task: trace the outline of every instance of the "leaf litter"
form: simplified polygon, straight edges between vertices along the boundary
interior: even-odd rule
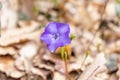
[[[65,72],[64,63],[61,58],[59,50],[56,54],[52,54],[46,49],[46,45],[39,40],[40,36],[43,31],[43,29],[41,26],[48,24],[49,21],[60,21],[69,23],[71,27],[71,34],[73,34],[76,36],[73,40],[71,46],[71,57],[69,61],[67,62],[69,63],[68,70],[71,77],[71,79],[76,80],[110,80],[120,80],[120,38],[119,34],[120,24],[119,22],[120,20],[115,13],[115,2],[114,0],[110,0],[108,1],[106,10],[105,10],[102,22],[102,26],[100,28],[97,33],[95,33],[99,26],[99,20],[101,16],[101,10],[103,9],[105,0],[98,0],[86,1],[82,0],[80,1],[68,0],[64,2],[63,0],[56,2],[57,6],[55,5],[50,1],[47,2],[48,6],[46,6],[43,10],[43,8],[46,4],[47,3],[43,0],[39,1],[36,1],[35,4],[38,5],[39,10],[37,16],[37,21],[33,19],[34,20],[24,21],[20,20],[18,21],[18,25],[17,27],[9,28],[2,28],[1,30],[0,45],[0,79],[5,80],[28,80],[30,77],[30,80],[66,80],[65,77]],[[81,67],[82,62],[85,56],[86,50],[89,46],[90,55],[87,58],[85,62]],[[116,71],[110,71],[114,68],[112,67],[117,67]],[[90,46],[89,44],[92,40],[92,44]],[[110,64],[106,66],[107,62],[108,63]],[[118,65],[114,65],[115,62]],[[78,77],[78,79],[75,78]],[[112,14],[111,12],[112,9]]]

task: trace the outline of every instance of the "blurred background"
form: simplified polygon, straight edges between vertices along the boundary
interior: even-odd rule
[[[60,52],[58,52],[51,54],[46,47],[46,45],[40,40],[40,36],[44,29],[47,24],[52,21],[59,22],[64,22],[69,24],[71,30],[70,34],[75,35],[75,37],[72,41],[70,48],[67,49],[71,51],[70,55],[69,53],[70,58],[68,62],[68,67],[69,75],[71,76],[71,80],[120,80],[120,0],[0,0],[0,31],[1,35],[0,40],[0,80],[65,80],[65,74],[64,63],[60,56]],[[83,61],[87,52],[90,52],[86,59],[84,64],[82,64]],[[75,79],[77,76],[81,76],[79,78]]]

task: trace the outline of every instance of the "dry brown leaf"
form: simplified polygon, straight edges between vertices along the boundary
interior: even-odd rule
[[[15,68],[11,68],[13,69],[8,73],[7,74],[7,75],[12,77],[13,78],[18,79],[16,78],[20,78],[25,75],[25,72],[19,71]]]
[[[47,64],[43,65],[45,64],[40,64],[38,65],[41,69],[42,67],[47,69],[50,70],[54,71],[54,67],[55,69],[55,70],[63,74],[65,74],[65,65],[64,61],[57,56],[58,55],[52,54],[47,54],[43,56],[43,60],[47,61],[45,62],[49,61],[53,63],[54,63],[56,64],[52,67],[51,65],[51,67],[46,65]],[[68,72],[71,72],[75,70],[77,71],[80,70],[80,64],[78,64],[74,62],[75,63],[70,63],[70,61],[68,61]]]
[[[2,35],[0,39],[0,46],[6,46],[17,43],[23,42],[29,40],[36,39],[36,36],[38,40],[38,35],[40,35],[40,30],[36,31],[34,31],[38,28],[39,24],[35,22],[32,22],[31,26],[29,27],[22,28],[18,29],[10,29],[2,33]]]
[[[0,56],[0,71],[6,73],[7,76],[10,76],[14,78],[19,78],[23,76],[24,74],[25,76],[25,73],[17,70],[14,66],[14,59],[10,56]]]
[[[117,78],[116,74],[113,74],[111,75],[109,80],[118,80],[118,76]]]
[[[55,63],[55,68],[56,70],[61,72],[64,73],[65,73],[64,65],[64,61],[54,54],[48,53],[43,56],[43,60],[48,61],[52,61],[50,62]]]
[[[30,21],[32,22],[29,22],[29,24],[25,24],[26,23],[25,21],[23,26],[23,23],[21,22],[20,26],[24,27],[22,28],[15,28],[3,31],[2,34],[1,38],[4,37],[8,36],[6,37],[11,36],[13,36],[11,37],[16,36],[22,34],[30,33],[31,32],[38,28],[39,25],[40,24],[34,21]]]
[[[35,68],[31,68],[31,72],[34,74],[41,76],[44,80],[46,80],[46,76],[42,73],[43,72],[39,70],[41,69]]]
[[[57,56],[54,55],[56,54],[47,53],[43,55],[43,60],[54,62],[54,63],[59,60]]]
[[[53,80],[66,80],[65,75],[61,74],[58,72],[54,72],[54,75]]]
[[[8,72],[12,69],[9,67],[13,67],[14,63],[14,59],[10,56],[0,56],[0,71],[4,72]]]
[[[20,21],[18,22],[19,26],[24,28],[27,27],[31,27],[35,24],[36,25],[38,25],[38,23],[34,21]],[[34,26],[34,28],[35,28],[35,27]]]
[[[77,71],[80,70],[80,65],[79,65],[75,63],[71,63],[73,64],[69,64],[69,69],[68,67],[69,71],[70,72],[71,72],[75,70]]]
[[[23,71],[25,70],[24,61],[25,60],[21,57],[20,57],[16,59],[15,62],[15,66],[18,70]]]
[[[40,64],[35,66],[38,66],[40,68],[44,68],[53,72],[54,71],[54,67],[52,67],[46,64],[38,63]]]
[[[44,68],[40,69],[44,75],[46,79],[47,80],[49,79],[52,80],[53,76],[53,72],[51,72],[51,71]]]
[[[101,65],[102,67],[106,62],[104,55],[104,53],[100,53],[102,54],[98,54],[94,61],[93,61],[91,65],[89,65],[85,71],[81,74],[78,80],[88,80],[96,75],[95,73],[100,67],[101,69]],[[99,63],[98,64],[98,62],[99,62]]]
[[[119,68],[117,72],[117,77],[118,75],[119,79],[120,80],[120,59],[118,65]]]
[[[35,40],[37,38],[38,40],[38,35],[40,35],[40,31],[36,31],[36,32],[24,34],[18,35],[20,36],[15,36],[11,38],[9,37],[0,38],[0,46],[6,46],[18,43],[24,42],[30,40]],[[37,37],[36,38],[36,36],[37,36]]]
[[[115,32],[114,33],[118,36],[120,36],[119,33],[120,35],[120,26],[116,26],[115,24],[111,23],[108,24],[108,25],[111,30]]]
[[[12,47],[0,47],[0,55],[5,55],[9,54],[10,55],[14,55],[18,53],[17,50],[16,50]]]
[[[120,52],[120,40],[117,41],[109,44],[108,45],[107,49],[109,53],[114,52]]]
[[[27,70],[25,67],[25,59],[21,57],[19,58],[15,61],[15,64],[16,68],[20,70],[20,71],[24,71]],[[41,70],[32,66],[30,66],[30,70],[28,71],[32,72],[32,74],[38,75],[39,76],[43,79],[46,80],[46,76],[41,72]],[[41,64],[41,63],[40,62],[40,64]],[[48,67],[49,67],[49,66],[48,65]],[[43,68],[43,67],[42,66],[42,68]],[[29,74],[29,73],[28,72],[28,74]],[[27,72],[27,71],[26,71],[26,72]]]

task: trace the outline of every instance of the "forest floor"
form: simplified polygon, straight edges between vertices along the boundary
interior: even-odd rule
[[[45,44],[40,40],[40,36],[44,29],[47,24],[52,21],[67,22],[70,26],[70,34],[75,35],[75,37],[70,45],[71,49],[70,47],[71,52],[69,55],[70,57],[68,61],[67,60],[68,66],[68,72],[71,79],[72,80],[120,80],[120,19],[119,14],[116,14],[116,9],[115,7],[117,3],[113,0],[91,0],[93,1],[85,0],[87,1],[81,0],[65,0],[67,1],[62,0],[58,1],[57,0],[49,1],[41,0],[35,2],[37,15],[36,14],[35,19],[29,20],[19,20],[16,27],[10,28],[2,28],[1,26],[0,49],[0,80],[66,80],[66,76],[64,62],[61,58],[60,53],[59,51],[53,54],[50,53],[47,48]],[[88,51],[89,53],[84,63],[83,62],[85,58],[85,55]]]

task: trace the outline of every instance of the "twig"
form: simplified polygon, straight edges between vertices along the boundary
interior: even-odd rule
[[[62,47],[61,50],[61,56],[65,64],[66,77],[66,80],[70,80],[69,74],[68,71],[68,65],[67,61],[68,55],[65,50],[65,47]]]
[[[90,76],[89,75],[87,80],[94,74],[94,72],[98,70],[100,66],[97,66],[95,70],[92,72]]]
[[[86,50],[88,50],[94,40],[97,33],[100,29],[103,17],[105,10],[107,6],[107,4],[109,0],[106,0],[105,4],[101,13],[100,18],[98,21],[99,23],[99,27],[98,28],[93,35],[93,37],[91,41],[90,41],[88,46]]]
[[[90,41],[86,50],[87,51],[88,51],[94,40],[96,35],[97,35],[97,32],[99,32],[101,25],[103,17],[107,4],[109,0],[106,0],[105,4],[101,13],[100,18],[98,21],[99,23],[99,27],[98,28],[93,35],[93,37],[91,41]],[[78,79],[80,75],[80,73],[79,73],[75,80],[79,80]],[[85,62],[85,61],[87,58],[83,61]],[[81,66],[84,64],[83,62]],[[85,55],[85,57],[86,57],[86,56]]]
[[[66,73],[66,80],[70,80],[70,77],[68,71],[68,67],[67,60],[64,60]]]

